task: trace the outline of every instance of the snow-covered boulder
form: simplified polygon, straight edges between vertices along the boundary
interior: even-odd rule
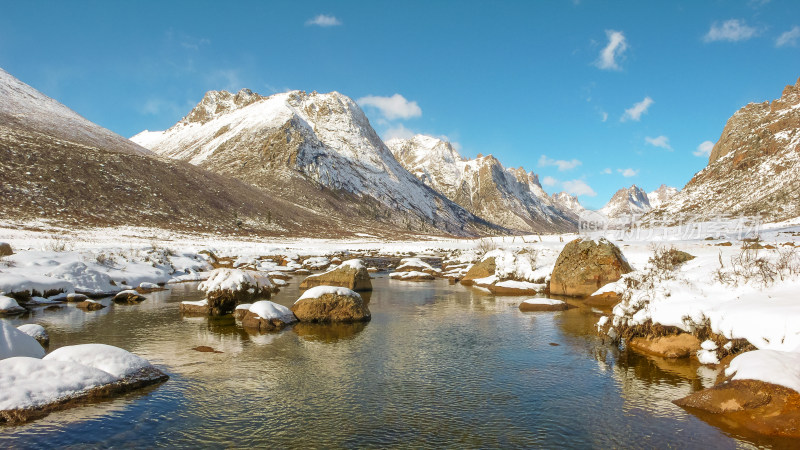
[[[318,286],[307,290],[290,309],[301,322],[352,322],[367,321],[371,319],[371,314],[366,304],[358,293],[348,288],[329,286]]]
[[[110,276],[106,273],[97,270],[88,266],[84,263],[79,261],[74,261],[66,264],[60,264],[46,274],[47,276],[67,281],[75,291],[90,295],[108,295],[120,291],[120,287],[113,284]]]
[[[421,272],[436,276],[441,274],[441,270],[435,268],[421,259],[412,257],[413,258],[405,258],[401,259],[400,263],[395,269],[396,272]]]
[[[34,338],[10,325],[6,321],[0,320],[0,360],[20,356],[36,358],[40,358],[44,356],[45,352],[43,347]],[[4,385],[0,384],[3,388],[1,391],[6,389]]]
[[[199,285],[199,289],[205,292],[210,314],[215,315],[231,314],[238,304],[251,302],[259,298],[270,298],[274,288],[267,274],[260,272],[235,269],[219,268],[211,272],[208,279]]]
[[[483,279],[495,275],[496,268],[494,256],[489,256],[484,258],[478,263],[471,267],[460,281],[462,285],[473,285],[475,279]]]
[[[18,423],[47,415],[51,411],[72,407],[81,401],[90,401],[124,393],[134,389],[166,380],[168,376],[153,366],[147,361],[120,348],[101,344],[85,344],[59,348],[43,358],[18,356],[0,360],[0,409],[0,423]]]
[[[26,310],[18,304],[15,299],[6,296],[0,295],[0,316],[5,315],[12,315],[21,313]]]
[[[131,289],[127,289],[119,292],[114,296],[113,301],[118,304],[137,304],[147,299],[143,296],[135,290]]]
[[[726,380],[710,388],[696,392],[674,402],[679,406],[708,413],[704,416],[726,428],[735,428],[766,435],[800,438],[800,428],[798,422],[800,415],[800,353],[771,350],[756,350],[740,354],[731,361],[729,367],[725,370]]]
[[[286,325],[296,322],[298,320],[290,309],[282,305],[266,300],[262,300],[254,303],[250,306],[242,319],[242,325],[243,327],[260,331],[271,331],[283,329]]]
[[[353,259],[344,262],[336,268],[323,273],[309,276],[300,285],[300,289],[308,289],[317,286],[337,286],[346,288],[357,291],[368,291],[372,290],[371,279],[366,267],[360,259]]]
[[[49,335],[44,327],[40,325],[36,324],[25,324],[16,328],[20,331],[34,338],[38,343],[44,347],[48,346],[50,339]]]
[[[323,270],[327,268],[331,264],[331,260],[325,257],[312,257],[305,260],[302,265],[304,268],[312,270]]]
[[[569,306],[563,301],[554,299],[542,298],[531,298],[521,302],[519,306],[520,311],[526,312],[545,311],[559,311],[566,310]]]
[[[558,257],[550,279],[550,293],[565,296],[582,297],[591,295],[604,285],[619,280],[623,274],[629,273],[633,270],[618,247],[606,239],[602,238],[597,241],[590,239],[577,239],[570,242],[566,245]]]
[[[71,291],[73,287],[69,281],[48,276],[33,274],[25,272],[14,272],[6,271],[0,273],[0,292],[4,292],[9,296],[24,300],[34,296],[48,297],[63,292]]]
[[[136,291],[142,294],[166,290],[165,288],[155,283],[149,282],[141,282],[136,289]]]
[[[89,299],[86,295],[78,293],[68,293],[66,297],[66,301],[69,302],[82,302]]]
[[[407,281],[431,281],[436,279],[432,274],[420,271],[396,271],[389,275],[390,279],[396,280]]]

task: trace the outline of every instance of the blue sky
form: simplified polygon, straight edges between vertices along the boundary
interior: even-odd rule
[[[716,142],[729,116],[748,102],[772,100],[800,77],[800,1],[751,1],[581,1],[267,2],[202,2],[186,2],[0,2],[0,67],[90,119],[124,136],[169,127],[185,115],[207,90],[248,88],[265,95],[290,89],[326,92],[335,90],[361,101],[374,127],[384,138],[417,132],[446,137],[457,143],[463,155],[493,154],[507,166],[522,166],[539,174],[549,193],[565,189],[578,194],[586,206],[600,208],[618,188],[635,183],[649,191],[664,183],[681,188],[708,160],[697,149],[705,142]]]

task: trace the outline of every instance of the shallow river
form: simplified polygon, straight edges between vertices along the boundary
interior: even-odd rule
[[[278,333],[251,336],[231,319],[187,318],[179,314],[179,301],[202,299],[194,284],[173,285],[169,291],[151,294],[140,306],[114,306],[88,314],[69,305],[11,321],[16,325],[29,322],[44,324],[51,336],[50,350],[65,345],[97,342],[119,346],[151,360],[172,376],[167,383],[117,399],[57,413],[30,424],[0,428],[0,446],[21,448],[109,446],[250,447],[515,447],[732,448],[784,443],[730,435],[681,410],[670,402],[710,383],[715,374],[691,362],[671,362],[619,351],[600,341],[592,331],[598,315],[586,307],[561,312],[521,313],[517,307],[520,298],[496,297],[444,281],[420,283],[393,281],[380,276],[373,280],[374,290],[369,299],[373,320],[365,325],[331,326],[298,325]],[[297,279],[272,300],[288,306],[298,297]],[[224,353],[201,353],[190,349],[199,345],[210,346]]]

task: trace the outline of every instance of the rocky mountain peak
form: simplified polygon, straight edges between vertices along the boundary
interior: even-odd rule
[[[613,195],[611,199],[604,207],[600,209],[601,213],[610,218],[617,218],[632,215],[637,215],[642,214],[652,209],[647,195],[644,190],[634,184],[628,188],[623,188],[619,190]]]
[[[193,123],[198,123],[203,124],[217,117],[230,111],[244,107],[264,98],[248,89],[242,89],[235,94],[224,90],[214,91],[207,91],[203,98],[181,122],[186,124]]]
[[[651,207],[655,209],[669,201],[672,197],[678,193],[678,189],[673,187],[667,186],[666,184],[662,184],[660,187],[653,191],[648,193],[647,196]]]

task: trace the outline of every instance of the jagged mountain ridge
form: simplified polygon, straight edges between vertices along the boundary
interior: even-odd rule
[[[800,78],[795,84],[784,87],[781,97],[771,102],[751,103],[738,110],[727,122],[719,139],[711,151],[708,165],[691,179],[680,193],[645,217],[647,221],[660,224],[670,224],[692,220],[712,220],[719,216],[731,217],[760,215],[763,220],[780,221],[800,216]]]
[[[662,184],[660,187],[653,191],[647,193],[647,197],[651,208],[657,208],[666,203],[680,191],[676,188],[672,187]]]
[[[651,209],[647,193],[642,189],[634,184],[630,187],[621,189],[616,192],[605,206],[598,211],[605,216],[611,219],[615,219],[642,215]]]
[[[308,208],[329,210],[348,216],[372,220],[415,231],[472,235],[484,232],[500,232],[504,230],[472,214],[421,182],[401,166],[371,126],[363,112],[352,99],[336,92],[325,94],[296,91],[264,97],[247,90],[234,94],[224,91],[210,91],[190,113],[170,129],[162,132],[144,132],[130,138],[158,154],[188,162],[218,173],[233,176],[255,185],[277,190]]]
[[[526,172],[523,168],[505,168],[494,156],[480,156],[471,160],[464,159],[449,142],[431,136],[417,135],[409,139],[393,139],[386,142],[396,159],[410,172],[424,183],[474,214],[508,228],[525,232],[547,232],[575,230],[577,221],[570,213],[560,210],[543,190],[535,174]]]

